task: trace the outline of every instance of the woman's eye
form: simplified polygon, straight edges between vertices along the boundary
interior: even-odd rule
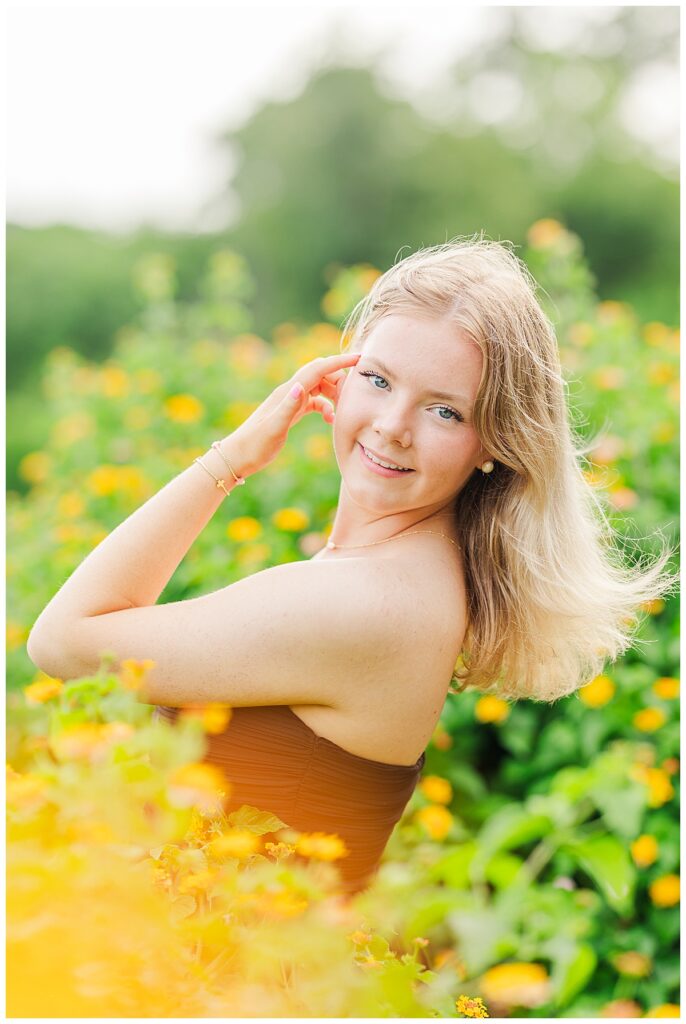
[[[449,422],[452,417],[457,422],[463,422],[463,418],[461,414],[449,407],[445,406],[440,406],[438,408],[439,412],[445,411],[449,413],[449,417],[440,416],[439,418]],[[372,371],[358,371],[360,375],[364,377],[382,380],[385,384],[389,383],[382,376]],[[383,388],[377,388],[377,390],[386,390]],[[373,385],[376,389],[376,384]]]

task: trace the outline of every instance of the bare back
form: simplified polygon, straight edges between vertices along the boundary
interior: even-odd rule
[[[384,572],[384,563],[402,561],[416,581],[411,594],[402,594],[408,608],[408,630],[421,621],[422,626],[416,638],[422,671],[411,678],[403,678],[393,652],[389,652],[387,676],[379,679],[374,689],[344,693],[336,707],[300,704],[291,706],[292,712],[315,732],[358,756],[395,764],[414,764],[428,744],[443,707],[455,662],[462,648],[466,606],[464,575],[459,551],[445,539],[423,535],[404,539],[393,544],[394,552],[382,545],[364,552],[365,560],[378,560],[380,573]],[[348,555],[323,548],[312,560],[339,559]]]

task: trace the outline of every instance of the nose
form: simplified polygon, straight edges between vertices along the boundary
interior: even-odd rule
[[[401,409],[399,405],[387,402],[383,411],[378,411],[374,420],[373,429],[383,440],[386,445],[397,443],[406,449],[411,443],[411,433],[406,416]]]

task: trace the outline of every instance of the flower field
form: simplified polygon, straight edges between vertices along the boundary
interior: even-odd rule
[[[249,270],[238,254],[221,249],[210,260],[201,300],[187,305],[176,300],[174,266],[152,254],[137,267],[136,285],[148,303],[139,321],[121,328],[110,359],[98,366],[61,347],[49,355],[42,386],[52,425],[49,443],[21,462],[29,495],[8,495],[7,970],[9,1016],[603,1017],[678,1016],[679,850],[678,599],[644,606],[638,646],[571,697],[549,706],[472,692],[449,696],[427,752],[425,773],[389,843],[378,878],[369,890],[348,901],[336,894],[337,863],[346,852],[337,836],[297,833],[261,807],[224,814],[225,780],[202,760],[206,736],[225,728],[232,709],[216,705],[186,709],[176,726],[152,719],[152,708],[137,699],[147,663],[128,662],[116,673],[106,655],[95,676],[66,682],[38,674],[25,653],[26,636],[41,610],[90,550],[138,506],[233,428],[304,361],[340,350],[339,323],[379,273],[365,264],[338,272],[322,302],[323,320],[306,328],[283,322],[268,341],[253,334],[245,304],[252,288]],[[556,325],[574,425],[593,442],[585,468],[631,558],[651,550],[657,529],[674,543],[678,527],[678,331],[663,323],[640,323],[630,305],[597,300],[578,238],[554,220],[533,224],[525,257]],[[224,502],[171,578],[160,601],[193,598],[275,564],[311,557],[327,539],[340,486],[328,424],[310,415],[296,426],[281,457]]]

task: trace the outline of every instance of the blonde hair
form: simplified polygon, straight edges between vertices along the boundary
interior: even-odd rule
[[[607,658],[613,661],[636,641],[639,605],[673,590],[676,579],[664,568],[672,552],[663,550],[651,565],[626,566],[602,504],[583,473],[578,459],[593,447],[576,438],[570,420],[554,327],[536,300],[537,284],[523,262],[512,251],[511,245],[474,236],[418,250],[396,264],[376,280],[369,294],[356,306],[343,324],[341,350],[359,351],[376,322],[394,313],[446,320],[469,337],[483,353],[483,370],[473,409],[473,425],[485,449],[494,455],[494,470],[488,475],[476,470],[455,498],[454,509],[466,574],[468,620],[462,655],[463,667],[452,673],[451,685],[494,691],[504,697],[552,702],[573,692],[599,674]]]

